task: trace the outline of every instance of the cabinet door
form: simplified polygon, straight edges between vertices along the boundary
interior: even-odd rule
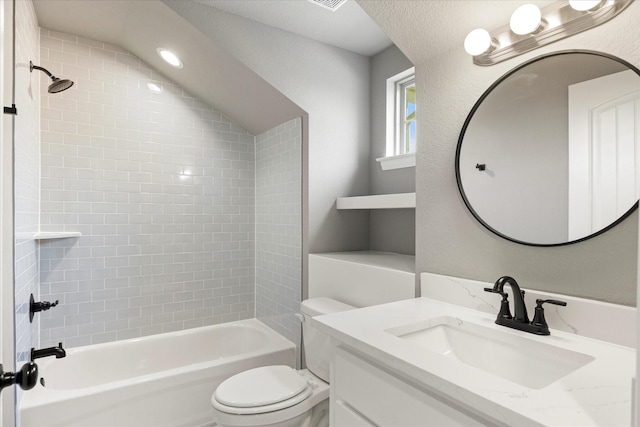
[[[343,401],[339,400],[332,403],[332,416],[333,422],[330,424],[335,427],[376,427],[369,422],[359,414],[352,410],[351,408],[347,407]]]
[[[412,426],[421,427],[428,426],[467,427],[487,425],[475,416],[438,395],[416,387],[359,357],[339,347],[335,354],[331,383],[331,402],[337,408],[342,408],[346,405],[376,425],[382,427]],[[355,425],[341,422],[334,416],[334,427],[345,427]]]

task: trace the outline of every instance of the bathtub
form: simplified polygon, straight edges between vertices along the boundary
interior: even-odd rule
[[[236,373],[255,367],[274,364],[295,365],[295,345],[255,319],[241,321],[145,337],[69,349],[65,358],[57,359],[50,357],[37,360],[42,383],[32,390],[24,393],[19,412],[22,427],[181,427],[212,426],[210,400],[214,390],[223,380]]]

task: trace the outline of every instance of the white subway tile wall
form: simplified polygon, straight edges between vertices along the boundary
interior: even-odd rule
[[[42,347],[61,342],[70,347],[129,338],[254,317],[255,313],[255,137],[160,74],[126,50],[105,43],[41,29],[41,64],[62,77],[75,80],[75,87],[56,95],[42,94],[41,139],[41,231],[82,231],[82,237],[47,241],[40,246],[41,298],[60,301],[60,305],[42,315],[41,334]],[[147,87],[148,82],[163,87],[163,93],[155,93]]]
[[[29,323],[29,300],[30,294],[38,295],[38,245],[34,238],[38,228],[39,217],[40,179],[39,165],[40,161],[39,127],[40,113],[40,98],[39,94],[42,89],[39,72],[31,74],[29,70],[29,60],[37,64],[39,60],[39,29],[32,2],[16,1],[16,66],[15,71],[16,97],[15,102],[19,112],[15,117],[14,147],[15,151],[14,166],[15,206],[15,303],[16,307],[15,324],[15,337],[17,366],[21,366],[23,362],[29,359],[30,348],[39,342],[38,319],[33,323]]]
[[[299,311],[301,298],[301,289],[302,217],[301,210],[302,156],[301,152],[302,130],[301,118],[297,118],[256,137],[256,317],[294,343],[299,346],[301,335],[300,323],[293,315]]]

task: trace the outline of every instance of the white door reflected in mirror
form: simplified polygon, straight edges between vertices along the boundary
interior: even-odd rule
[[[638,76],[630,70],[594,79],[569,86],[569,205],[568,218],[569,240],[575,240],[598,231],[612,223],[623,214],[638,200],[640,184],[640,173],[636,173],[636,165],[640,165],[640,91],[638,87]]]

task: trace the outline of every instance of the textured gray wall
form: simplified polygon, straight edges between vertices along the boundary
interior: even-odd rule
[[[372,57],[371,62],[371,152],[370,156],[371,172],[371,188],[372,194],[406,193],[415,191],[415,167],[383,171],[375,159],[386,156],[386,83],[387,79],[413,66],[413,65],[396,46],[392,46]],[[415,209],[401,209],[399,210],[371,210],[369,218],[369,226],[370,250],[387,251],[411,255],[415,254]]]
[[[416,248],[417,270],[487,281],[492,281],[505,273],[515,277],[523,287],[549,291],[631,305],[635,305],[637,262],[638,218],[637,212],[615,228],[600,236],[585,242],[562,247],[546,248],[524,246],[499,238],[482,227],[467,210],[457,190],[454,168],[456,142],[465,118],[475,102],[491,83],[516,65],[547,52],[571,49],[590,49],[613,54],[640,67],[640,27],[637,23],[640,16],[640,2],[635,2],[620,15],[609,22],[588,31],[491,67],[476,67],[460,45],[459,49],[417,65],[417,88],[422,120],[418,122],[419,145],[416,170],[417,210],[417,243]]]

